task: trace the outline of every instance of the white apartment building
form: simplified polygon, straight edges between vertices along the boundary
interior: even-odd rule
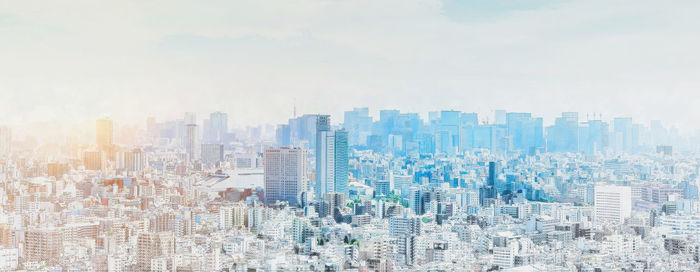
[[[595,192],[594,202],[595,212],[595,221],[600,222],[605,221],[619,223],[623,223],[625,218],[631,217],[632,200],[631,202],[631,187],[626,186],[606,185],[595,185]]]

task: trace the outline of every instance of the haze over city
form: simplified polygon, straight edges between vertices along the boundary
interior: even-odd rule
[[[8,1],[0,0],[0,251],[0,271],[200,272],[335,271],[613,272],[700,271],[700,106],[700,34],[700,1],[505,0],[269,1]]]
[[[698,53],[700,20],[695,16],[700,4],[693,0],[660,4],[656,1],[615,1],[444,1],[298,1],[272,2],[250,1],[218,1],[206,6],[194,1],[68,2],[5,1],[0,16],[0,33],[4,38],[0,48],[0,93],[0,113],[5,123],[17,125],[31,122],[80,123],[107,115],[124,124],[142,124],[142,114],[164,119],[178,117],[177,108],[202,114],[218,110],[230,113],[233,126],[280,123],[290,117],[294,103],[299,113],[325,112],[340,118],[343,111],[356,106],[368,106],[372,109],[399,109],[427,116],[428,111],[451,109],[489,114],[498,109],[533,112],[550,124],[561,111],[602,114],[604,118],[628,116],[645,123],[657,118],[686,132],[694,132],[700,122],[698,108],[686,106],[698,103]]]

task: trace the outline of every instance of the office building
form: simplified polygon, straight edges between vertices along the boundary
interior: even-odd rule
[[[26,231],[24,239],[25,242],[24,247],[24,259],[27,261],[32,261],[39,262],[43,261],[49,264],[57,264],[60,260],[63,249],[63,237],[61,231],[56,228],[43,228],[41,229],[31,229]]]
[[[489,162],[488,174],[485,186],[482,186],[479,190],[479,200],[481,206],[489,206],[496,201],[498,197],[498,193],[495,185],[495,181],[498,173],[496,162]]]
[[[630,217],[632,208],[631,187],[627,186],[607,185],[595,185],[595,192],[594,204],[595,210],[595,221],[600,222],[605,221],[617,223],[623,223],[626,218]]]
[[[413,235],[421,235],[421,219],[417,217],[412,217],[404,216],[402,217],[391,217],[389,220],[389,232],[391,237],[399,237]]]
[[[536,118],[532,117],[531,113],[511,113],[506,113],[506,121],[507,135],[509,138],[510,142],[508,150],[533,155],[537,151],[544,151],[545,143],[543,135],[543,122],[542,118]]]
[[[117,169],[122,169],[131,172],[136,172],[144,170],[148,165],[146,154],[147,153],[140,149],[135,149],[130,151],[126,151],[116,152],[115,158]]]
[[[104,153],[100,151],[85,151],[83,154],[83,163],[86,170],[102,170],[106,161]]]
[[[281,124],[276,127],[275,135],[275,139],[278,146],[281,147],[290,146],[291,144],[291,133],[290,126],[287,124]]]
[[[634,130],[634,126],[633,122],[631,118],[614,118],[613,123],[613,131],[611,136],[613,149],[617,153],[630,153],[635,152],[637,147],[638,141],[638,134],[636,134]]]
[[[369,109],[365,107],[363,108],[353,108],[353,110],[344,112],[344,116],[343,127],[348,133],[348,146],[367,146],[367,137],[371,134],[372,124],[372,117],[369,116]]]
[[[331,131],[330,124],[330,117],[327,115],[320,115],[318,119],[316,145],[316,179],[315,192],[317,201],[321,201],[325,194],[331,192],[337,192],[347,194],[348,170],[348,134],[345,130]]]
[[[579,127],[579,152],[586,154],[595,154],[600,152],[604,152],[609,146],[608,131],[608,124],[600,120],[590,120],[583,123]]]
[[[19,259],[19,250],[16,248],[6,248],[0,247],[0,271],[12,271],[18,269]]]
[[[269,205],[278,201],[286,201],[293,205],[300,204],[301,193],[306,191],[308,186],[306,174],[307,172],[307,151],[300,148],[281,148],[279,149],[269,149],[265,150],[264,155],[265,202]]]
[[[210,114],[209,119],[203,119],[203,135],[202,139],[204,143],[216,143],[221,144],[225,143],[228,139],[228,114],[221,112],[214,112]]]
[[[195,161],[200,159],[200,155],[199,148],[200,148],[198,136],[198,129],[196,124],[187,124],[185,132],[185,148],[187,156],[189,161]]]
[[[555,119],[555,124],[552,126],[547,128],[547,150],[550,152],[579,152],[579,134],[578,113],[574,112],[564,112],[561,117]]]
[[[456,154],[460,147],[460,117],[461,113],[458,111],[441,111],[440,116],[439,127],[437,141],[438,139],[438,151],[443,154],[454,155]]]
[[[260,157],[259,159],[258,154],[250,153],[239,153],[234,155],[234,167],[238,169],[250,169],[259,167]]]
[[[214,165],[224,160],[224,144],[201,144],[201,159],[204,164]]]
[[[68,173],[70,169],[71,168],[67,165],[69,164],[54,162],[52,163],[48,163],[47,166],[47,170],[48,176],[51,176],[57,179],[60,179],[63,175]]]
[[[243,228],[247,226],[247,206],[239,202],[232,205],[221,206],[219,210],[219,229],[230,229],[235,228],[239,229]]]

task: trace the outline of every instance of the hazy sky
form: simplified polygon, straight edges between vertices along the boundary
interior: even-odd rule
[[[335,123],[342,120],[342,112],[356,106],[369,106],[372,112],[392,108],[424,114],[431,110],[448,109],[478,112],[492,119],[492,110],[528,111],[545,118],[546,125],[562,111],[579,111],[585,120],[586,113],[602,113],[604,120],[622,114],[648,124],[649,119],[660,119],[686,130],[700,128],[700,1],[531,0],[359,1],[149,1],[0,1],[0,124],[47,121],[77,123],[107,115],[120,122],[144,124],[146,116],[156,116],[159,120],[181,118],[183,111],[197,111],[200,119],[213,110],[228,112],[231,126],[283,122],[291,116],[294,100],[299,113],[332,113]]]

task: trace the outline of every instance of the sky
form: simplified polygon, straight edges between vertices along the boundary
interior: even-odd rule
[[[342,111],[367,105],[375,116],[381,108],[426,114],[430,111],[449,109],[480,113],[483,119],[492,119],[494,109],[528,112],[545,118],[545,126],[563,111],[578,111],[583,120],[587,114],[602,114],[603,120],[625,115],[645,124],[656,118],[687,132],[700,128],[700,15],[700,1],[535,0],[343,1],[181,1],[177,0],[101,1],[0,1],[0,124],[13,125],[31,123],[76,124],[110,115],[116,122],[144,125],[147,115],[162,120],[181,118],[185,111],[197,112],[200,120],[213,111],[228,112],[231,127],[284,122],[292,116],[295,104],[298,113],[331,113],[334,123],[342,122]]]

